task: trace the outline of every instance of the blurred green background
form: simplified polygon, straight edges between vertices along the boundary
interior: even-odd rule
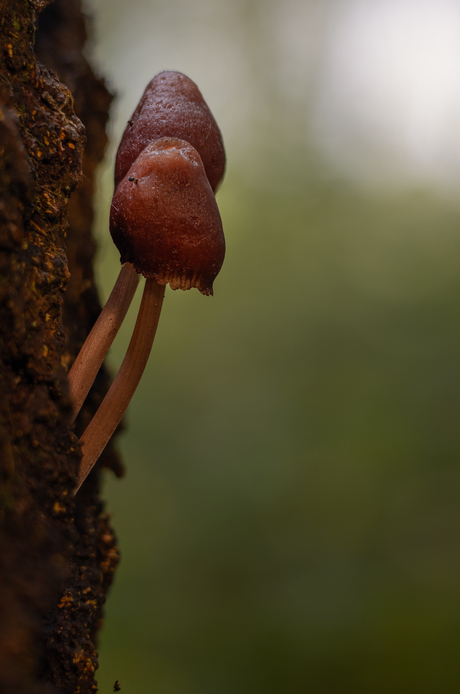
[[[94,59],[120,95],[114,111],[112,147],[101,175],[97,229],[101,292],[108,296],[120,265],[107,231],[114,154],[121,131],[151,76],[163,69],[181,69],[197,81],[223,130],[228,156],[228,174],[218,197],[227,239],[227,255],[212,298],[192,292],[167,292],[158,333],[146,373],[129,409],[127,430],[118,443],[128,464],[125,480],[106,479],[105,495],[120,542],[122,559],[108,603],[100,647],[99,691],[110,692],[118,679],[124,692],[155,692],[159,694],[300,694],[457,693],[460,689],[457,659],[460,646],[460,432],[460,211],[453,162],[440,171],[435,136],[411,150],[402,132],[376,151],[373,142],[387,142],[373,124],[355,125],[355,132],[375,133],[359,141],[327,124],[327,106],[341,105],[321,92],[344,10],[335,2],[287,2],[184,0],[165,2],[93,0],[87,4],[95,25]],[[114,373],[126,350],[141,293],[109,356]],[[435,152],[421,167],[416,152]],[[387,11],[396,4],[377,0]],[[355,14],[361,3],[347,2]],[[431,3],[439,12],[449,4]]]

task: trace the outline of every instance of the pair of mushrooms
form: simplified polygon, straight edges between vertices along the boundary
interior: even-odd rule
[[[194,82],[179,72],[162,72],[149,83],[140,102],[126,128],[118,150],[115,171],[115,187],[110,216],[110,231],[121,257],[122,269],[111,294],[69,373],[70,392],[73,404],[73,418],[77,415],[126,314],[137,287],[140,273],[146,277],[144,292],[133,334],[123,363],[105,398],[80,439],[83,454],[75,494],[109,441],[133,395],[147,363],[159,320],[166,283],[173,289],[188,289],[195,287],[204,295],[212,295],[214,281],[224,261],[225,243],[220,216],[214,194],[224,175],[225,155],[221,133],[206,103]]]

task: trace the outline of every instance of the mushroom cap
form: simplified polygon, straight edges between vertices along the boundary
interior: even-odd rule
[[[131,262],[137,271],[148,277],[153,277],[162,285],[169,283],[172,289],[188,289],[195,287],[205,295],[211,295],[214,280],[222,265],[225,253],[225,243],[219,211],[201,159],[197,151],[188,142],[175,138],[162,138],[152,142],[143,149],[115,190],[110,214],[110,229],[112,237],[121,255],[121,262]]]
[[[212,189],[216,191],[225,171],[225,154],[221,132],[199,89],[193,81],[180,72],[164,71],[155,76],[147,86],[142,97],[125,130],[118,150],[115,168],[115,186],[123,179],[136,158],[150,141],[164,137],[175,137],[189,142],[198,152],[202,160]]]

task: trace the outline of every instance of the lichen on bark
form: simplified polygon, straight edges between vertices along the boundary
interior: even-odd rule
[[[0,692],[7,694],[49,694],[57,691],[73,694],[97,691],[94,675],[97,666],[96,637],[101,622],[102,608],[119,557],[114,535],[99,496],[99,470],[105,465],[121,475],[120,463],[111,446],[75,500],[71,498],[80,456],[77,437],[107,390],[107,374],[102,371],[74,429],[71,425],[66,372],[100,310],[93,274],[94,243],[91,232],[94,172],[106,145],[105,129],[111,97],[102,80],[96,77],[82,54],[87,32],[79,0],[0,0]]]

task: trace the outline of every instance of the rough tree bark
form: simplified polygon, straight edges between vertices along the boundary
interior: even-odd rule
[[[82,52],[87,32],[78,0],[0,0],[0,691],[4,694],[82,693],[97,691],[94,675],[97,664],[95,640],[101,621],[103,603],[119,558],[115,538],[99,496],[99,471],[105,465],[121,475],[121,465],[110,446],[74,501],[71,494],[80,457],[78,437],[107,390],[107,375],[102,371],[74,429],[69,422],[70,409],[66,372],[100,310],[92,267],[95,246],[91,234],[93,179],[106,143],[105,129],[111,97],[102,80],[95,77]]]

